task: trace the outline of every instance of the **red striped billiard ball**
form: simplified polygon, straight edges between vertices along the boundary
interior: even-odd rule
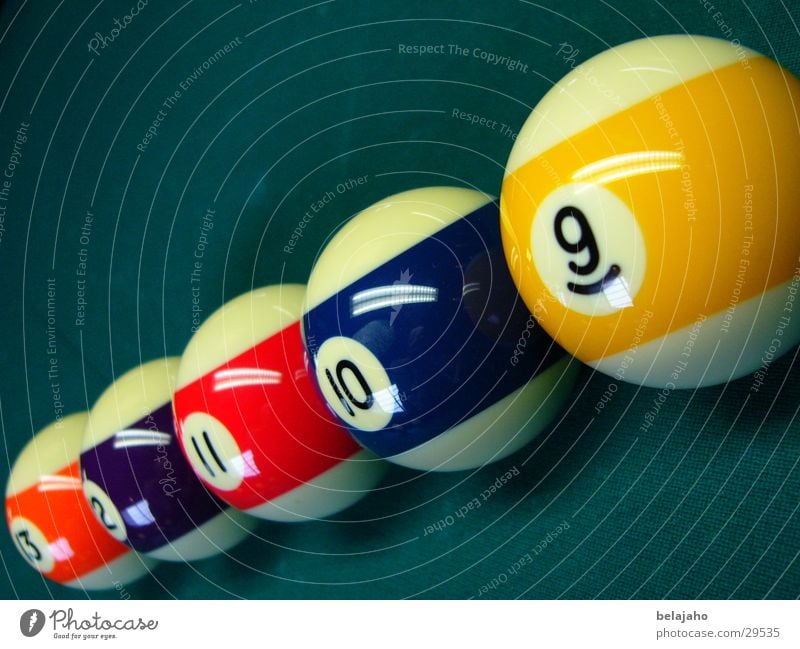
[[[193,468],[206,485],[226,502],[255,516],[276,521],[299,521],[329,516],[358,501],[377,484],[384,472],[384,464],[367,451],[363,450],[335,420],[316,390],[309,373],[300,330],[300,319],[305,286],[287,284],[257,289],[232,300],[210,316],[196,332],[182,356],[173,404],[181,445]]]

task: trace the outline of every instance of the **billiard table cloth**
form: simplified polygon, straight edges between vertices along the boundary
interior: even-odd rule
[[[90,4],[6,1],[0,9],[0,290],[0,421],[3,485],[16,456],[34,432],[58,417],[88,408],[116,376],[154,357],[180,354],[195,328],[224,302],[254,287],[281,282],[304,282],[325,241],[352,215],[389,194],[423,185],[454,184],[497,195],[515,135],[539,99],[561,77],[603,49],[640,37],[669,33],[693,33],[719,37],[765,53],[798,75],[800,59],[797,7],[774,0],[751,4],[722,0],[675,3],[514,1],[455,3],[436,0],[170,3],[124,0]],[[122,593],[137,598],[656,598],[797,598],[800,594],[800,429],[797,349],[765,360],[761,373],[718,387],[667,393],[621,382],[583,367],[568,409],[534,443],[505,460],[472,472],[433,475],[392,467],[381,488],[330,520],[296,524],[263,523],[231,553],[191,564],[165,563]],[[0,536],[2,598],[119,598],[119,589],[86,593],[50,583],[28,568],[5,531]]]

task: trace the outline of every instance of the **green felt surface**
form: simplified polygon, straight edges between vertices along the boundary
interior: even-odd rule
[[[543,93],[573,65],[557,52],[562,42],[579,51],[576,62],[633,37],[683,31],[737,39],[800,74],[798,7],[790,3],[688,2],[447,2],[436,0],[373,2],[150,2],[96,55],[87,48],[96,31],[107,36],[135,2],[98,3],[6,2],[0,11],[0,167],[7,167],[19,126],[28,124],[0,233],[0,381],[1,483],[22,446],[56,415],[52,383],[58,383],[64,413],[87,408],[116,375],[161,354],[180,354],[191,333],[193,296],[205,315],[249,287],[282,281],[304,282],[324,240],[354,212],[391,193],[425,184],[458,184],[497,194],[512,137]],[[164,565],[126,590],[138,598],[468,598],[794,598],[800,595],[800,423],[797,416],[800,372],[795,350],[771,367],[758,393],[749,377],[721,387],[671,394],[649,431],[639,429],[659,391],[622,384],[600,414],[594,410],[611,380],[584,369],[568,412],[532,446],[494,466],[469,474],[425,475],[395,468],[381,489],[335,520],[299,525],[264,524],[230,555],[190,565]],[[7,598],[119,597],[116,591],[87,594],[45,582],[22,561],[5,532],[0,535],[0,596]],[[283,251],[300,217],[329,192],[334,195],[310,222],[291,254]],[[521,62],[511,70],[474,57],[475,48]],[[421,56],[401,53],[400,45],[442,45],[441,52]],[[456,108],[497,122],[493,129],[454,118]],[[480,495],[508,470],[518,474],[485,501]],[[48,282],[54,290],[53,354],[49,354]],[[200,283],[189,281],[196,254],[203,253]],[[148,145],[137,150],[154,120],[160,121]],[[203,232],[203,216],[214,209],[213,228]],[[93,219],[86,241],[80,240],[88,211]],[[470,56],[451,54],[451,44],[470,49]],[[348,189],[347,180],[364,176],[367,181]],[[57,378],[49,374],[51,357],[57,359]],[[228,43],[230,51],[203,65]]]

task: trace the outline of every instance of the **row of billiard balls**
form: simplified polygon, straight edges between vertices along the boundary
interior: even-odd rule
[[[385,199],[350,222],[324,250],[306,286],[286,284],[263,287],[237,297],[212,314],[193,335],[181,357],[156,359],[126,372],[101,395],[88,413],[69,416],[38,434],[18,458],[9,481],[6,503],[11,534],[27,561],[51,579],[89,589],[125,583],[149,570],[154,560],[192,561],[226,551],[244,538],[256,519],[303,522],[331,516],[359,500],[379,484],[387,465],[383,458],[420,470],[464,470],[504,457],[529,441],[556,415],[568,398],[579,365],[535,325],[519,297],[502,258],[496,201],[475,190],[440,187],[417,189]],[[340,241],[355,245],[350,263],[342,263]]]
[[[306,286],[285,284],[258,289],[232,300],[207,319],[191,339],[181,358],[158,359],[129,371],[108,388],[88,413],[66,417],[37,435],[16,461],[7,490],[7,516],[12,537],[27,561],[55,581],[92,589],[129,581],[149,570],[151,560],[196,560],[229,549],[246,536],[254,520],[299,521],[330,517],[378,486],[388,460],[417,470],[470,470],[517,451],[554,420],[569,399],[580,361],[619,379],[671,389],[700,387],[738,378],[759,368],[765,354],[783,354],[800,340],[800,326],[792,314],[797,287],[800,136],[794,114],[800,103],[800,83],[770,59],[712,38],[668,36],[625,44],[590,60],[592,76],[577,68],[545,96],[520,132],[509,160],[499,203],[476,190],[431,186],[392,196],[363,211],[336,234],[317,259]]]

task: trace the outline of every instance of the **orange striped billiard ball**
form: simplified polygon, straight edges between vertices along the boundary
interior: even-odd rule
[[[678,35],[637,40],[603,52],[572,71],[544,96],[520,131],[508,161],[501,197],[501,223],[506,259],[525,302],[548,333],[569,352],[601,372],[634,383],[670,389],[718,384],[764,368],[800,341],[800,313],[793,313],[800,275],[800,81],[764,55],[715,38]]]
[[[40,431],[21,452],[12,469],[6,491],[6,520],[15,545],[26,561],[47,578],[67,586],[92,590],[110,588],[133,581],[146,573],[155,563],[135,553],[108,533],[97,520],[84,496],[79,465],[80,450],[88,413],[77,413],[63,418]]]

